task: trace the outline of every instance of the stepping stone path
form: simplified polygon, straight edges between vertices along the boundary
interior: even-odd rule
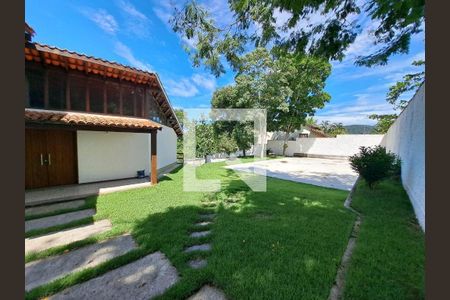
[[[39,206],[31,207],[25,209],[25,215],[30,216],[43,214],[65,209],[73,209],[78,208],[84,205],[85,205],[86,201],[83,199],[79,199],[81,200],[76,200],[63,202],[52,204]]]
[[[190,237],[196,238],[201,237],[207,236],[212,232],[208,230],[206,231],[194,232],[190,234]]]
[[[146,300],[162,294],[168,288],[175,284],[179,279],[177,271],[163,253],[159,252],[155,252],[140,259],[106,273],[105,274],[69,288],[48,298],[56,300],[63,299],[91,299],[102,300],[121,299]]]
[[[74,250],[68,253],[28,263],[25,266],[25,290],[28,291],[38,286],[45,284],[69,274],[75,272],[88,268],[96,266],[115,257],[120,256],[136,248],[136,244],[129,234],[118,237]]]
[[[75,221],[83,219],[94,216],[96,212],[94,209],[87,209],[73,212],[71,212],[42,218],[30,220],[25,222],[25,232],[38,229],[42,229],[65,224]]]
[[[93,235],[101,233],[111,229],[112,226],[110,220],[102,220],[90,225],[83,226],[61,231],[54,233],[38,237],[30,238],[25,239],[25,253],[35,251],[42,251],[51,248],[64,245],[85,239]]]
[[[199,227],[203,227],[212,224],[214,219],[216,215],[215,213],[211,213],[207,214],[199,214],[200,221],[194,224],[195,226]],[[207,259],[196,258],[189,261],[188,264],[191,268],[195,269],[199,269],[207,266]],[[188,253],[196,251],[211,251],[211,245],[206,243],[207,244],[194,245],[189,247],[184,250],[185,253]],[[196,231],[191,233],[190,236],[192,238],[199,238],[207,236],[211,234],[211,230],[204,230],[202,231]]]
[[[205,284],[198,292],[192,296],[187,299],[190,300],[226,300],[225,294],[220,290],[212,286],[206,285]]]

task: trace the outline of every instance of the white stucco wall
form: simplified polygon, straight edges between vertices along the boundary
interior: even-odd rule
[[[151,139],[149,134],[143,133],[110,132],[90,131],[77,131],[77,143],[78,171],[79,183],[83,183],[108,180],[136,177],[136,171],[144,169],[147,176],[149,175],[150,167],[150,146]],[[157,138],[158,169],[176,162],[176,135],[173,129],[164,125],[162,130],[158,131]]]
[[[359,152],[359,147],[364,146],[371,146],[378,145],[381,141],[384,135],[367,134],[355,135],[337,135],[336,138],[297,138],[296,141],[288,141],[288,147],[286,150],[286,155],[291,156],[295,153],[303,153],[317,155],[342,156],[350,156]],[[282,154],[283,141],[272,141],[268,141],[267,148],[278,155]]]
[[[420,225],[425,231],[425,87],[423,84],[410,101],[407,107],[404,109],[395,122],[389,129],[381,143],[386,149],[399,155],[402,161],[401,175],[403,186],[408,194],[413,206]]]

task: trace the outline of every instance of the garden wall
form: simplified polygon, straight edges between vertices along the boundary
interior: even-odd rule
[[[367,134],[355,135],[337,135],[336,138],[297,138],[296,141],[288,141],[288,147],[286,150],[286,156],[293,156],[294,153],[300,153],[312,157],[316,156],[319,157],[323,156],[348,158],[347,157],[359,152],[359,147],[364,146],[372,146],[380,144],[380,143],[384,135]],[[267,149],[269,149],[274,153],[281,156],[284,142],[277,140],[268,140]]]
[[[413,206],[420,225],[425,231],[425,85],[422,85],[391,127],[385,135],[381,143],[388,150],[398,154],[402,160],[402,170],[401,175],[403,186],[408,194]]]

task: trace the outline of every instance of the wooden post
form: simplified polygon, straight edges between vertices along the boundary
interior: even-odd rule
[[[155,129],[151,131],[151,181],[152,185],[156,185],[158,181],[157,178],[157,130]]]

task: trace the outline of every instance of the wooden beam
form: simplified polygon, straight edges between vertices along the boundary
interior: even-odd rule
[[[47,110],[49,107],[49,74],[48,69],[45,69],[44,72],[44,106]]]
[[[86,112],[90,112],[90,83],[88,79],[87,78],[86,85],[86,100],[85,98],[86,104],[85,103],[86,108]]]
[[[156,130],[152,130],[151,133],[151,181],[152,185],[156,185],[158,181],[157,180],[157,132]]]
[[[103,111],[106,115],[108,113],[107,110],[107,86],[106,81],[103,81]]]
[[[66,73],[66,104],[66,108],[67,110],[71,110],[70,93],[70,76]]]
[[[123,115],[123,88],[122,84],[119,84],[119,114],[122,115]]]

